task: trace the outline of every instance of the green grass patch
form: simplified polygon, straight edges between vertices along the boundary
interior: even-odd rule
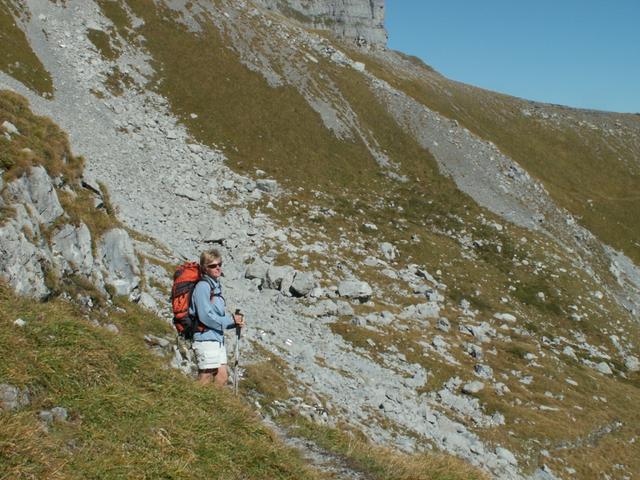
[[[5,286],[0,286],[0,348],[4,353],[0,373],[0,382],[29,389],[32,403],[16,412],[0,412],[0,478],[212,478],[241,478],[284,479],[318,478],[292,450],[284,448],[247,408],[240,404],[229,392],[201,386],[177,372],[166,368],[165,362],[147,350],[142,339],[144,333],[169,333],[169,326],[139,309],[122,303],[119,310],[92,312],[117,325],[121,333],[117,335],[90,324],[72,304],[57,300],[42,304],[16,297]],[[60,405],[69,411],[69,420],[44,428],[37,418],[38,411]],[[21,330],[11,324],[18,314],[28,325]]]
[[[24,84],[39,95],[52,97],[54,90],[51,76],[30,46],[29,42],[24,33],[17,24],[16,19],[22,12],[9,0],[0,0],[0,69]]]

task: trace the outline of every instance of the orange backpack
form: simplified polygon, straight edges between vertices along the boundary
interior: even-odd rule
[[[178,334],[187,339],[191,340],[197,331],[204,331],[205,327],[198,321],[197,317],[189,314],[189,308],[193,291],[196,285],[202,278],[200,271],[199,264],[195,262],[188,262],[177,267],[174,277],[171,296],[172,307],[174,316],[173,322]]]

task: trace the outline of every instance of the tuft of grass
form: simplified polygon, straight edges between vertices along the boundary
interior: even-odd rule
[[[16,126],[20,133],[12,136],[11,141],[3,137],[0,141],[0,167],[5,170],[4,175],[5,180],[16,178],[26,172],[32,165],[39,164],[43,165],[52,179],[61,175],[65,183],[76,184],[81,176],[84,162],[82,157],[76,157],[71,154],[67,135],[48,118],[35,115],[30,111],[28,101],[23,97],[10,91],[2,90],[0,94],[0,122],[7,120]]]
[[[112,44],[112,40],[110,35],[102,30],[88,29],[87,35],[89,39],[94,45],[104,58],[108,60],[115,60],[119,57],[119,53],[116,47]]]

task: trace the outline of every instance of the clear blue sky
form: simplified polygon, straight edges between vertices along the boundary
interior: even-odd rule
[[[492,90],[528,99],[577,107],[622,112],[640,112],[640,0],[386,0],[386,27],[389,34],[389,48],[419,57],[427,64],[449,78]]]

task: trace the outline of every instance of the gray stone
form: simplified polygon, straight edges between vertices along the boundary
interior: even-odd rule
[[[144,336],[144,339],[147,344],[151,346],[157,346],[161,348],[167,348],[171,346],[171,342],[165,338],[164,338],[149,334],[148,334]]]
[[[40,420],[46,424],[52,424],[54,420],[53,413],[49,410],[43,410],[38,413],[38,416]]]
[[[501,447],[496,447],[496,455],[507,462],[512,465],[517,465],[517,460],[513,453],[508,450],[508,449]]]
[[[496,313],[492,316],[498,320],[506,321],[507,322],[511,323],[516,322],[517,318],[513,315],[508,313]]]
[[[18,318],[12,323],[18,327],[22,328],[26,326],[27,322],[21,318]]]
[[[288,293],[293,281],[295,274],[295,270],[290,266],[272,266],[267,269],[265,287],[271,289],[279,290],[284,293]]]
[[[269,269],[269,265],[260,259],[256,259],[252,264],[250,264],[247,268],[245,272],[245,278],[250,279],[259,279],[261,283],[266,279],[267,275],[267,270]]]
[[[103,197],[103,193],[99,184],[97,180],[93,176],[86,172],[84,172],[82,177],[81,184],[84,188],[88,189],[101,198]]]
[[[94,270],[94,261],[92,253],[91,236],[89,230],[85,224],[81,223],[78,227],[67,224],[58,230],[53,236],[51,246],[54,258],[58,257],[63,261],[59,262],[64,266],[61,274],[72,273],[78,273],[86,277],[90,277]]]
[[[62,407],[55,407],[50,410],[44,410],[40,411],[38,415],[41,421],[49,425],[55,422],[63,422],[67,421],[68,417],[68,413],[66,409]]]
[[[634,356],[626,356],[624,360],[624,362],[626,369],[630,372],[635,372],[640,371],[640,362],[638,358]]]
[[[5,120],[2,124],[1,126],[3,130],[11,135],[19,135],[20,133],[16,126],[10,122],[6,120]]]
[[[278,184],[276,180],[270,179],[257,179],[256,182],[256,187],[263,192],[273,194],[277,193],[278,189]]]
[[[118,328],[115,324],[111,323],[108,323],[104,325],[104,328],[108,331],[112,333],[117,334],[119,333],[119,329]]]
[[[334,316],[338,314],[338,305],[332,300],[328,299],[324,299],[319,301],[311,306],[307,307],[306,311],[308,315],[317,317]]]
[[[311,273],[305,272],[297,272],[295,276],[292,284],[290,289],[294,296],[301,297],[308,296],[316,285],[316,281],[314,277]]]
[[[562,351],[563,354],[575,360],[577,360],[577,357],[573,348],[571,348],[573,347],[566,345]]]
[[[156,301],[150,294],[146,292],[141,292],[139,300],[139,304],[148,310],[155,312],[158,311],[158,306]]]
[[[10,222],[0,228],[0,276],[19,294],[41,299],[46,299],[50,292],[44,281],[44,273],[42,265],[50,264],[46,250],[35,247],[13,223]]]
[[[107,231],[100,240],[98,248],[98,258],[100,262],[104,267],[106,272],[105,278],[105,282],[115,289],[115,295],[130,295],[134,289],[138,287],[140,279],[140,271],[138,262],[131,239],[127,232],[119,228]]]
[[[371,296],[373,292],[371,288],[368,283],[362,281],[354,280],[343,280],[338,286],[338,294],[342,297],[354,299],[357,299],[361,301],[368,301]]]
[[[440,310],[439,305],[435,302],[428,302],[424,303],[415,305],[417,316],[422,319],[434,319],[439,317]]]
[[[9,411],[18,409],[28,405],[30,402],[30,398],[27,390],[22,390],[10,384],[0,384],[0,409]]]
[[[448,332],[450,328],[450,323],[448,319],[444,317],[440,317],[437,322],[436,327],[439,330],[446,332]]]
[[[476,380],[465,384],[462,388],[462,392],[468,394],[473,394],[477,393],[483,389],[484,389],[484,383],[481,382]]]
[[[614,373],[613,372],[609,365],[605,362],[603,361],[595,365],[596,370],[601,373],[606,375],[610,375]]]
[[[28,175],[24,175],[8,184],[7,188],[13,201],[22,203],[27,207],[38,222],[49,226],[64,212],[58,198],[52,181],[43,166],[33,166]]]
[[[398,256],[398,251],[396,247],[390,243],[388,242],[382,242],[379,247],[381,252],[386,259],[391,261],[395,260]]]
[[[353,42],[358,46],[367,45],[382,47],[386,46],[387,34],[384,26],[385,0],[335,0],[321,1],[289,0],[285,2],[276,0],[257,0],[258,3],[268,8],[276,10],[286,16],[295,15],[295,20],[302,21],[311,28],[329,30],[339,36]]]
[[[487,365],[483,364],[476,364],[474,367],[474,371],[476,375],[480,377],[485,379],[489,379],[493,378],[493,371],[491,367]]]

